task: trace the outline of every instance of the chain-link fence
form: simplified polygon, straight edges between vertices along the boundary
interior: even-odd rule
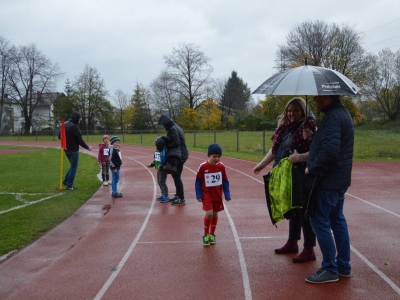
[[[186,130],[185,135],[186,143],[189,148],[201,150],[206,149],[210,143],[219,143],[225,151],[250,152],[266,154],[273,144],[270,138],[273,132],[271,131],[208,131]],[[354,157],[360,160],[389,159],[400,159],[400,133],[396,133],[383,130],[360,130],[355,128],[355,140]],[[91,143],[100,143],[103,135],[108,134],[110,138],[114,135],[118,135],[123,143],[137,145],[142,145],[153,146],[157,136],[167,135],[163,129],[157,130],[144,130],[130,131],[129,133],[118,130],[88,131],[81,131],[85,141]],[[0,140],[45,141],[58,141],[58,130],[52,130],[50,131],[38,131],[28,135],[23,135],[20,133],[0,135]]]

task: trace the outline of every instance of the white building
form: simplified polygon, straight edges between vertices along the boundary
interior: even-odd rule
[[[42,130],[49,129],[53,129],[54,125],[53,110],[55,101],[61,97],[66,95],[62,93],[43,93],[37,92],[37,96],[38,102],[33,112],[32,122],[30,131]],[[7,131],[10,133],[12,133],[24,131],[25,120],[23,111],[20,105],[17,101],[9,99],[8,97],[5,97],[3,106],[2,113],[1,131]]]

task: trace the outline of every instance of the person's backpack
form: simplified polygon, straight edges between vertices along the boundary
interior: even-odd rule
[[[166,147],[164,147],[160,152],[160,159],[161,165],[165,165],[166,161],[167,154]]]

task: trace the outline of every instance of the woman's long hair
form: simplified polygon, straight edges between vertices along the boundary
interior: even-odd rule
[[[295,98],[290,99],[286,105],[286,106],[282,114],[278,116],[278,127],[286,120],[288,119],[287,116],[288,109],[289,105],[293,103],[297,103],[302,109],[302,117],[298,121],[302,123],[299,125],[303,125],[306,123],[307,119],[307,117],[305,117],[310,115],[310,109],[307,105],[305,100],[303,98],[299,97],[295,97]]]

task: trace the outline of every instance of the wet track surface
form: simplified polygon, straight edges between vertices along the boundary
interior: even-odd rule
[[[217,244],[206,248],[202,246],[203,222],[204,213],[195,198],[194,185],[197,168],[207,158],[205,153],[191,152],[182,175],[185,188],[186,205],[180,206],[159,203],[156,199],[159,194],[155,170],[146,168],[152,159],[153,148],[122,145],[123,163],[120,186],[124,197],[114,201],[110,196],[111,187],[101,187],[75,214],[38,240],[0,263],[0,299],[228,299],[400,299],[400,177],[399,173],[400,163],[354,163],[352,185],[348,190],[345,202],[345,213],[349,226],[352,249],[351,257],[352,275],[349,279],[340,277],[339,282],[324,284],[307,284],[303,278],[317,271],[321,262],[321,251],[316,247],[317,261],[298,264],[292,263],[291,258],[296,254],[276,255],[273,250],[282,246],[287,241],[288,221],[281,221],[276,228],[271,224],[265,202],[262,175],[255,176],[252,171],[255,163],[224,157],[221,161],[226,165],[231,189],[232,201],[226,203],[226,210],[220,213],[217,229]],[[54,143],[15,143],[15,145],[35,145],[53,147]],[[167,181],[171,195],[176,191],[170,176]],[[93,155],[98,153],[81,151]]]

